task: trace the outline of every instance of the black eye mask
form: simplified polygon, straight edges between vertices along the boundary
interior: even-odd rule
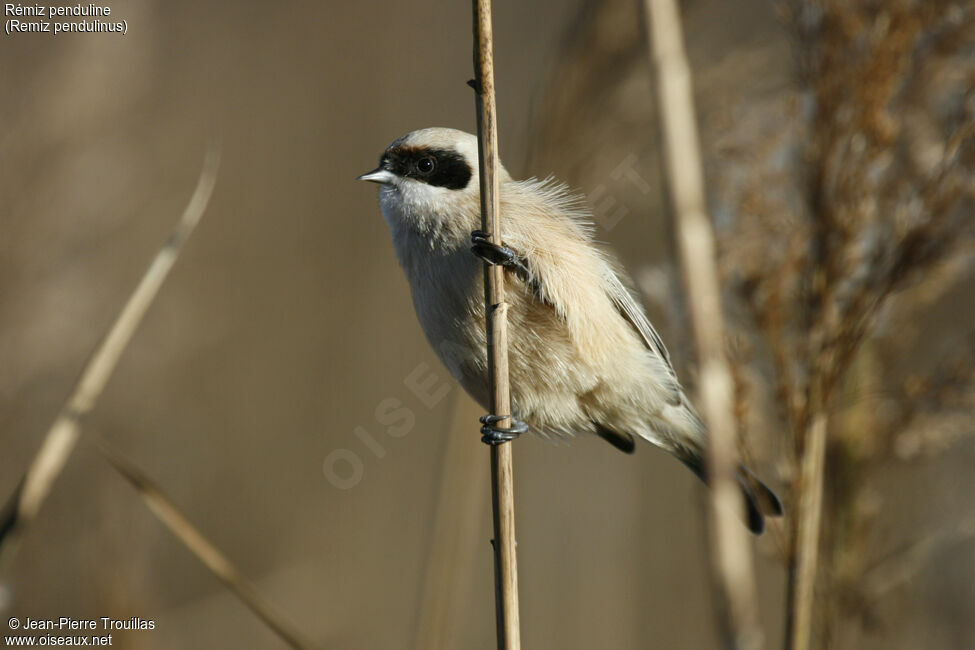
[[[469,183],[473,173],[471,168],[462,156],[455,151],[414,147],[399,147],[385,151],[380,161],[380,167],[401,177],[414,179],[434,186],[454,190],[464,189]]]

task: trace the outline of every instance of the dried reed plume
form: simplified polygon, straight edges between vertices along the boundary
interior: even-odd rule
[[[863,342],[876,337],[878,317],[911,294],[902,291],[935,279],[971,236],[975,189],[969,164],[972,159],[971,137],[975,132],[974,73],[969,59],[968,79],[946,77],[973,26],[973,13],[947,3],[888,2],[879,13],[872,2],[791,2],[785,18],[795,33],[802,82],[813,104],[805,150],[803,233],[809,238],[784,266],[778,283],[767,273],[742,280],[750,292],[757,322],[769,333],[776,358],[802,472],[793,480],[801,511],[791,548],[787,648],[805,650],[826,633],[814,625],[824,468],[826,464],[829,413],[852,366],[864,352]],[[878,435],[879,430],[838,433],[831,447],[844,456],[843,447]],[[783,318],[774,306],[797,286],[800,298],[793,318]],[[933,105],[932,99],[946,100],[945,94],[958,97],[944,106]],[[843,514],[830,511],[827,518],[837,522]],[[844,471],[858,472],[855,462]]]

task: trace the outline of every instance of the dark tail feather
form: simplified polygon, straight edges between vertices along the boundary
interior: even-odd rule
[[[777,517],[783,515],[784,509],[778,497],[743,464],[739,464],[736,479],[745,498],[747,526],[752,534],[759,535],[765,530],[765,516]],[[704,482],[708,485],[707,469],[701,456],[688,454],[686,458],[681,456],[680,460]]]
[[[780,500],[774,492],[751,472],[749,468],[740,463],[738,474],[740,480],[747,482],[756,496],[758,505],[760,510],[763,515],[773,517],[780,517],[784,515],[784,508]]]
[[[597,435],[608,442],[621,451],[628,454],[634,453],[635,447],[635,442],[632,435],[624,433],[622,434],[607,428],[595,422],[596,430]]]

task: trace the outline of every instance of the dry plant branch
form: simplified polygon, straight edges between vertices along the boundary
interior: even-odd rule
[[[501,245],[498,138],[493,57],[493,37],[490,0],[473,0],[475,89],[476,93],[482,230],[488,233],[494,244]],[[520,634],[513,484],[513,460],[510,442],[491,446],[492,502],[493,506],[497,633],[499,650],[520,650]],[[490,408],[493,414],[509,416],[511,412],[507,349],[507,319],[502,266],[485,264],[484,275],[488,360],[491,388]],[[499,427],[511,427],[510,416],[498,422]]]
[[[819,554],[819,544],[822,516],[822,506],[828,421],[825,411],[820,411],[813,418],[805,437],[805,446],[802,452],[800,467],[798,511],[794,554],[795,559],[791,566],[789,581],[792,587],[788,592],[789,600],[786,613],[787,647],[793,650],[806,650],[810,647],[813,625],[813,610]]]
[[[975,539],[975,517],[971,517],[950,528],[937,530],[914,542],[890,556],[866,572],[863,578],[863,593],[870,599],[874,601],[878,600],[897,587],[906,583],[916,576],[929,561],[940,552],[954,545]]]
[[[711,479],[710,516],[710,544],[719,600],[718,606],[725,645],[729,648],[755,650],[762,647],[763,636],[759,625],[755,583],[750,548],[737,516],[742,504],[734,478],[736,467],[736,430],[732,396],[733,380],[724,349],[723,321],[713,232],[705,207],[703,172],[693,99],[690,67],[685,54],[679,10],[676,0],[646,0],[645,7],[654,69],[669,193],[694,335],[700,358],[700,397],[709,434],[709,472]]]
[[[76,445],[80,434],[80,420],[94,408],[123,353],[180,254],[185,243],[199,222],[209,202],[216,180],[220,157],[218,147],[212,145],[207,152],[197,186],[186,208],[166,242],[159,251],[109,330],[86,364],[77,383],[46,435],[39,450],[0,516],[0,575],[6,570],[13,558],[25,531],[33,521]]]
[[[306,650],[313,647],[257,590],[222,552],[213,545],[186,517],[149,476],[100,436],[92,436],[94,444],[102,456],[138,493],[149,509],[170,532],[219,579],[259,618],[276,634],[291,647],[300,650]]]

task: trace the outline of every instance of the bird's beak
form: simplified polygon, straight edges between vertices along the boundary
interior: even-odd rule
[[[392,184],[396,176],[393,173],[381,167],[378,168],[365,174],[359,176],[356,180],[373,182],[383,184]]]

